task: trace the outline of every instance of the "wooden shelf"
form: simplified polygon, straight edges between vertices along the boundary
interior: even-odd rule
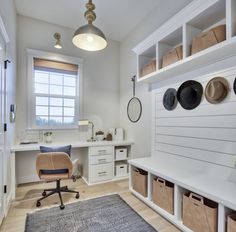
[[[195,54],[168,66],[141,78],[138,79],[138,82],[149,83],[153,83],[157,82],[162,81],[168,78],[172,78],[174,76],[180,75],[200,68],[206,65],[209,65],[225,59],[234,56],[236,56],[236,37],[234,37],[229,40],[220,43],[202,51]]]

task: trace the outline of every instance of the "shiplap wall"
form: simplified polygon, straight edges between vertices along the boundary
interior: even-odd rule
[[[154,102],[154,124],[153,134],[154,132],[153,144],[154,154],[158,154],[158,152],[165,153],[175,156],[196,160],[221,166],[234,168],[236,159],[236,96],[232,88],[234,80],[236,77],[236,68],[216,73],[199,77],[195,79],[197,81],[201,83],[204,89],[209,80],[214,77],[219,76],[225,77],[228,81],[230,85],[230,90],[226,99],[222,102],[218,104],[212,104],[208,103],[203,93],[202,102],[198,107],[192,110],[184,110],[179,103],[173,111],[167,111],[162,104],[163,96],[167,88],[178,88],[183,82],[166,86],[156,90],[153,92]]]

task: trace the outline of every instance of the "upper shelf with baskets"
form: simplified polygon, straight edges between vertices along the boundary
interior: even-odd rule
[[[138,82],[146,82],[151,83],[156,82],[200,68],[208,64],[211,64],[236,54],[236,0],[196,0],[191,3],[169,20],[152,34],[133,49],[133,50],[137,55],[137,70]]]

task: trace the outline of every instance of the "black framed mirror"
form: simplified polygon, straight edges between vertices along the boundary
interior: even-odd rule
[[[138,122],[141,117],[142,113],[142,104],[139,98],[135,97],[135,84],[136,76],[133,76],[131,80],[133,83],[133,96],[129,101],[127,107],[127,115],[130,121],[134,123]]]

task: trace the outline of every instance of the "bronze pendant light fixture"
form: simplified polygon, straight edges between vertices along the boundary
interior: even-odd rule
[[[96,17],[96,15],[94,11],[95,10],[95,6],[92,2],[92,0],[89,0],[87,4],[86,5],[87,10],[84,15],[84,16],[88,22],[88,24],[83,26],[76,30],[76,31],[72,40],[73,44],[77,47],[84,50],[89,51],[98,51],[104,49],[107,45],[107,41],[105,36],[103,32],[98,28],[93,25],[93,21],[95,21]]]

